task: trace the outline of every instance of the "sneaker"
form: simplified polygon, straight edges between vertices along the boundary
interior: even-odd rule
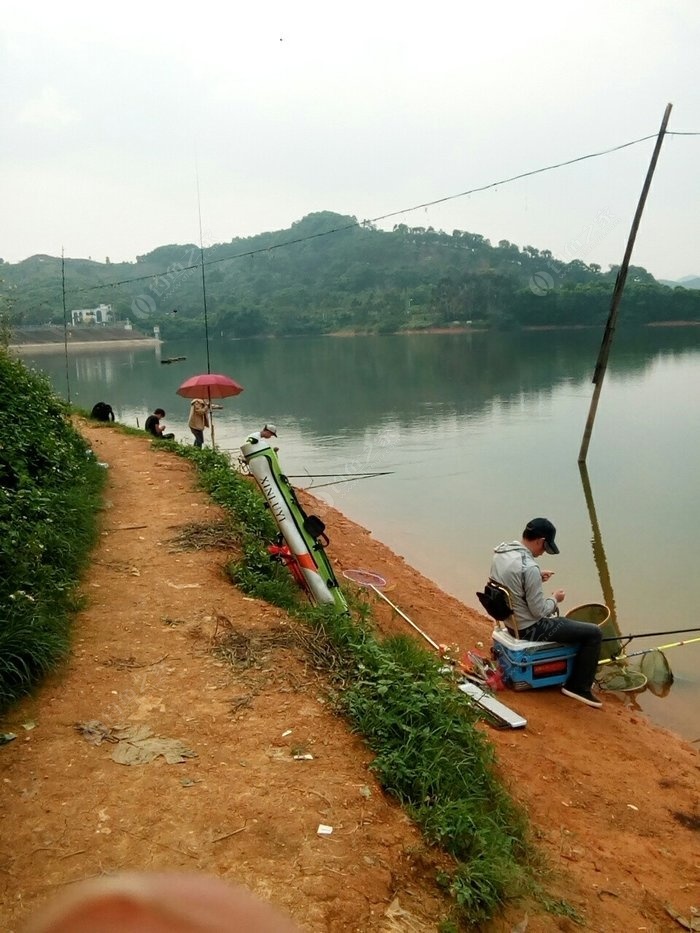
[[[590,690],[579,691],[575,691],[564,686],[561,689],[562,694],[594,708],[602,708],[603,704],[594,696]]]

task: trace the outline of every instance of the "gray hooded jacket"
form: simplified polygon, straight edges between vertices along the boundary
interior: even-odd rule
[[[544,596],[540,569],[529,550],[517,540],[509,543],[502,543],[495,548],[490,573],[492,579],[508,588],[510,592],[518,630],[522,632],[541,619],[555,614],[557,607],[556,599]]]

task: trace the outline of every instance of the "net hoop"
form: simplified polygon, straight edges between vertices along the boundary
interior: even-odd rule
[[[625,665],[617,665],[611,664],[597,674],[596,682],[600,690],[616,692],[636,692],[645,689],[647,685],[647,677],[642,673]]]
[[[674,680],[674,676],[668,660],[661,649],[655,648],[638,658],[637,669],[647,677],[647,688],[654,696],[663,697],[669,693]]]
[[[382,576],[365,570],[358,569],[341,571],[344,577],[361,586],[369,587],[372,586],[378,589],[383,589],[387,587],[387,581]]]

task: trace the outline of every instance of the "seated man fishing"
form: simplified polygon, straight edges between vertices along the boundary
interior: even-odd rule
[[[146,432],[159,439],[168,440],[174,439],[174,433],[164,433],[166,427],[160,423],[160,419],[164,417],[166,413],[162,408],[156,408],[153,413],[146,420],[144,428]]]
[[[565,598],[564,590],[555,590],[550,597],[545,597],[542,584],[551,578],[553,571],[541,571],[535,559],[545,554],[559,554],[559,549],[555,542],[556,528],[547,518],[535,518],[526,525],[520,542],[502,543],[495,548],[489,577],[509,590],[514,615],[504,621],[511,633],[519,638],[531,641],[548,641],[578,646],[570,677],[561,689],[564,695],[594,708],[601,708],[602,704],[591,691],[600,655],[602,633],[597,625],[558,616],[558,606]]]

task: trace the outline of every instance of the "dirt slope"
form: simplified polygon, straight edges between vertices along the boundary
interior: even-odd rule
[[[695,749],[681,738],[650,724],[627,694],[605,694],[602,712],[575,703],[554,689],[520,692],[508,691],[498,696],[529,720],[526,730],[489,732],[498,752],[503,777],[515,797],[526,806],[542,848],[559,874],[552,888],[586,915],[586,930],[614,932],[632,930],[679,930],[684,927],[671,919],[665,907],[689,919],[693,906],[700,908],[700,763]],[[332,531],[332,545],[339,569],[360,566],[378,573],[393,584],[385,594],[436,642],[469,648],[482,641],[489,645],[489,619],[443,592],[361,528],[327,507],[321,513]],[[376,612],[385,631],[411,631],[386,604],[377,600]],[[543,920],[530,920],[529,930],[548,928]]]
[[[100,459],[109,463],[109,482],[100,543],[84,582],[86,607],[77,620],[73,653],[67,665],[3,721],[1,731],[17,733],[17,740],[0,748],[5,815],[0,832],[0,929],[16,931],[31,910],[75,880],[125,868],[205,870],[242,883],[289,912],[303,929],[316,931],[433,930],[448,909],[432,880],[438,856],[426,850],[417,831],[394,803],[383,796],[367,767],[371,758],[361,742],[326,708],[324,684],[309,665],[285,613],[236,592],[222,571],[229,554],[221,550],[173,551],[172,539],[191,521],[215,521],[220,514],[196,488],[192,468],[176,457],[153,450],[147,440],[102,428],[82,426]],[[697,755],[688,744],[646,723],[629,704],[609,697],[603,712],[577,707],[551,690],[507,695],[507,701],[530,720],[526,732],[492,732],[505,779],[529,811],[537,835],[554,871],[551,888],[585,915],[587,931],[681,930],[664,909],[666,904],[686,918],[700,901],[700,866]],[[316,504],[333,540],[329,554],[339,567],[369,567],[393,582],[387,595],[437,640],[471,646],[489,632],[488,621],[441,591],[340,513]],[[155,736],[179,740],[197,755],[171,765],[162,757],[142,765],[119,764],[110,757],[125,741],[91,742],[73,726],[90,720],[105,726],[149,726]],[[517,904],[492,929],[574,930],[572,921]],[[382,602],[376,611],[386,632],[406,628]],[[334,827],[329,837],[317,834],[320,823]]]

